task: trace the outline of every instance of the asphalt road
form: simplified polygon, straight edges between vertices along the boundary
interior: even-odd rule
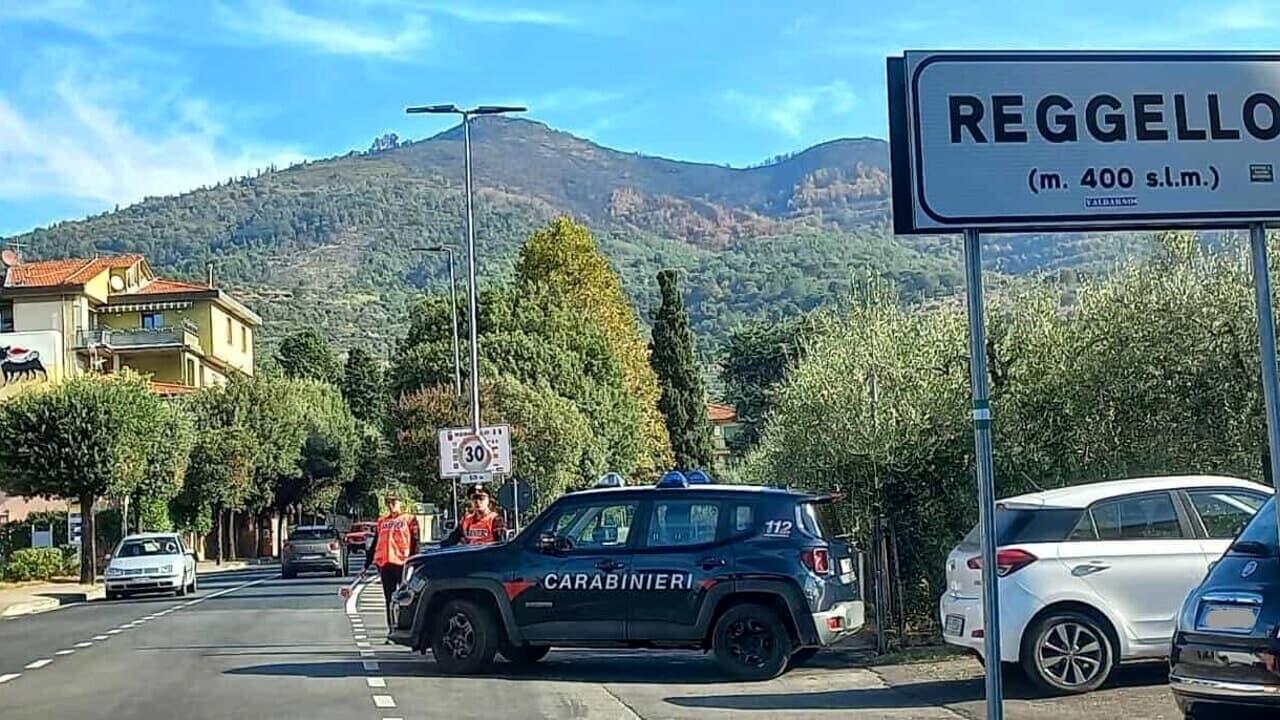
[[[238,720],[245,717],[354,720],[506,718],[686,719],[741,717],[744,713],[774,720],[829,717],[949,719],[982,717],[982,683],[970,660],[870,670],[849,668],[821,660],[766,683],[725,683],[708,657],[693,652],[555,651],[534,667],[518,669],[501,662],[481,677],[441,677],[431,659],[382,643],[385,632],[380,587],[374,582],[345,608],[337,591],[346,580],[319,576],[282,580],[274,567],[203,576],[197,596],[86,603],[53,612],[0,622],[0,720],[125,719]],[[1053,700],[1017,699],[1010,703],[1010,718],[1176,717],[1160,672],[1139,670],[1117,686],[1081,699]]]

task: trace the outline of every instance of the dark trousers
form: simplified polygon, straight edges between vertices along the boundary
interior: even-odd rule
[[[400,583],[403,575],[403,565],[387,564],[378,568],[380,579],[382,585],[388,630],[392,629],[391,625],[390,604],[392,595]]]

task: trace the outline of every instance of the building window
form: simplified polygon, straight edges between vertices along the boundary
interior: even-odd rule
[[[241,348],[242,352],[248,352],[248,328],[245,326],[241,326]]]
[[[141,328],[148,330],[156,330],[164,327],[164,317],[162,312],[141,312]]]
[[[188,359],[187,362],[187,368],[188,384],[192,386],[200,386],[199,378],[197,374],[195,361]]]
[[[14,332],[14,322],[13,301],[4,301],[0,303],[0,332]]]
[[[227,318],[226,323],[226,341],[229,346],[233,345],[234,341],[233,336],[233,322],[231,318]]]

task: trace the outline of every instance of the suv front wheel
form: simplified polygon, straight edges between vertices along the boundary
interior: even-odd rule
[[[737,679],[750,680],[772,679],[784,672],[791,654],[792,642],[788,629],[772,609],[754,602],[731,607],[717,620],[712,637],[712,652],[722,668]]]
[[[1113,649],[1107,634],[1096,619],[1087,614],[1069,610],[1051,613],[1035,622],[1025,634],[1021,650],[1021,663],[1028,678],[1041,689],[1056,694],[1079,694],[1096,690],[1109,678],[1115,662]]]
[[[474,673],[490,665],[497,651],[499,630],[489,612],[478,604],[469,600],[456,599],[446,602],[439,614],[435,630],[432,634],[432,650],[436,663],[445,674],[458,675]]]

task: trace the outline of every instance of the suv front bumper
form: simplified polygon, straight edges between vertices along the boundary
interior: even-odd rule
[[[865,606],[863,601],[843,601],[835,604],[828,610],[811,614],[820,644],[825,646],[833,644],[844,637],[858,631],[863,627],[865,620]]]

